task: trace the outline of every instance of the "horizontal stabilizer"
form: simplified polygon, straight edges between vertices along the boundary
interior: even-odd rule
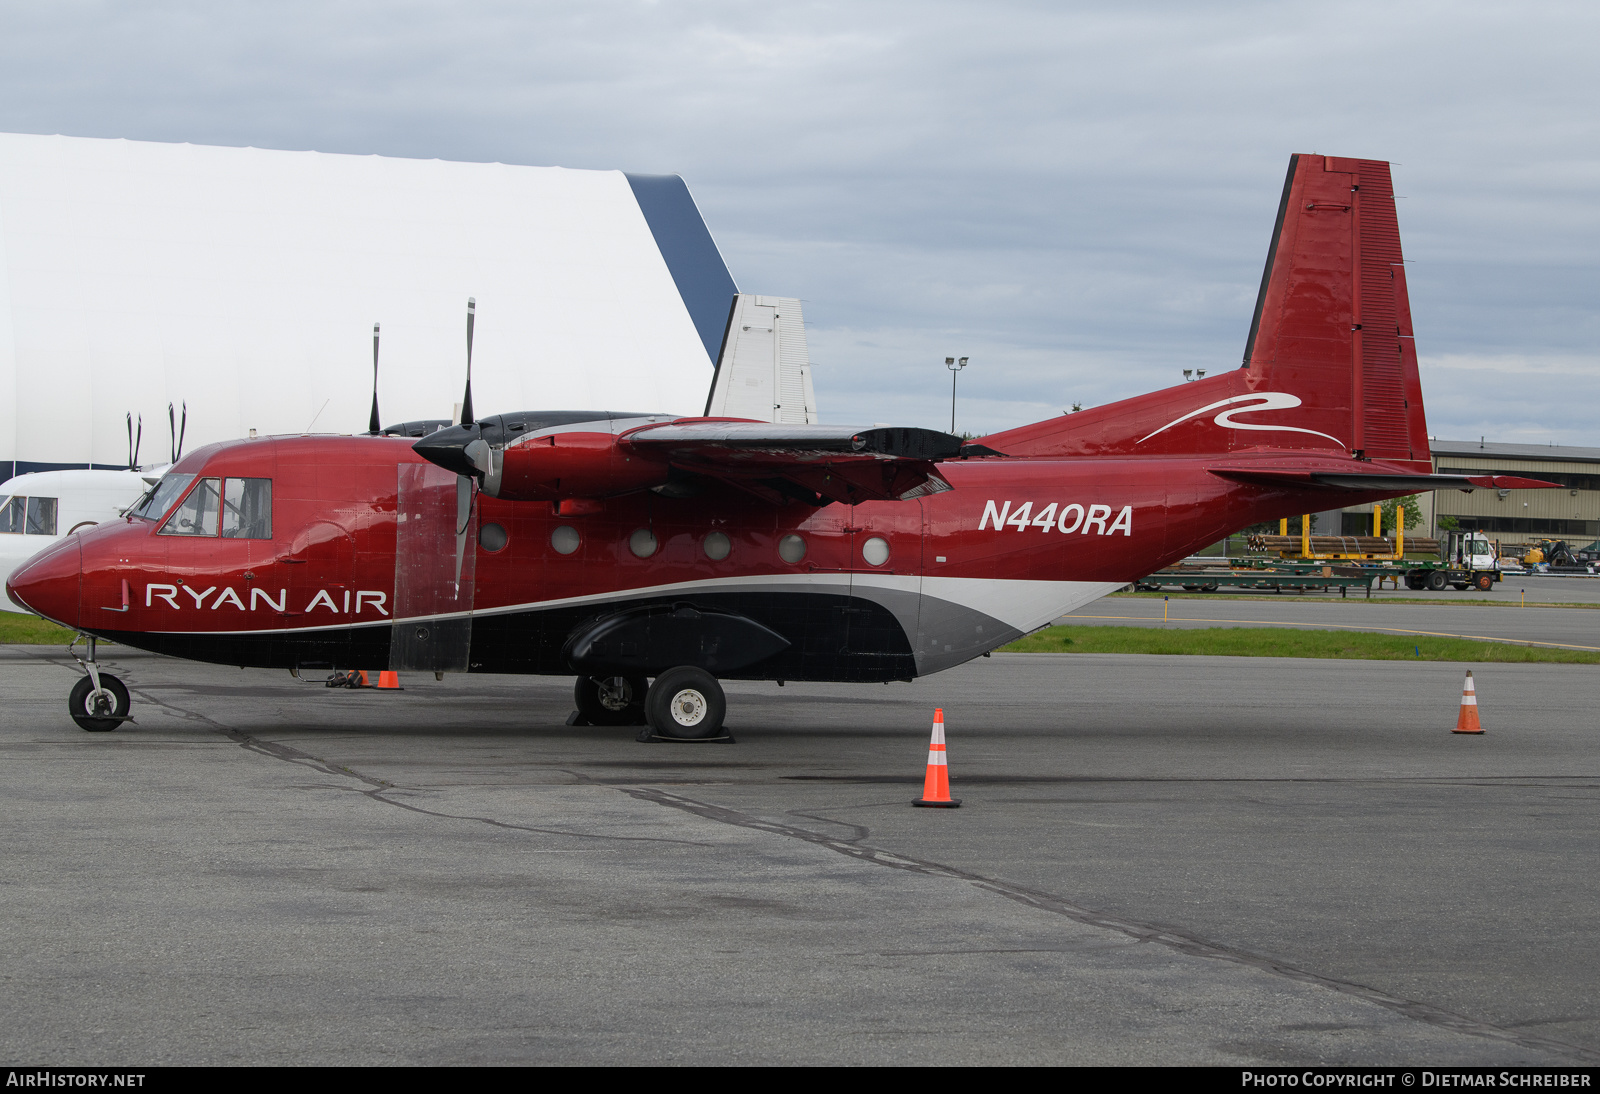
[[[1512,475],[1429,475],[1382,473],[1356,473],[1318,469],[1235,467],[1208,468],[1211,474],[1236,481],[1278,486],[1315,487],[1364,492],[1416,492],[1450,489],[1469,491],[1476,489],[1534,489],[1553,488],[1559,484]]]

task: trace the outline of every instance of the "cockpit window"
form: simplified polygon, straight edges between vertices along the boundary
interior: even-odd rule
[[[162,535],[215,536],[219,534],[224,538],[270,539],[272,535],[271,504],[271,480],[264,478],[208,478],[200,480],[160,529]],[[155,508],[155,499],[146,508]]]
[[[227,478],[225,484],[221,529],[223,538],[272,539],[271,496],[272,480],[267,478]]]
[[[24,526],[26,499],[22,497],[0,499],[0,533],[22,534]]]
[[[31,497],[27,499],[26,518],[26,534],[54,536],[57,530],[57,510],[58,498]]]
[[[192,474],[166,474],[145,496],[132,512],[136,516],[154,520],[159,519],[195,478]]]
[[[221,479],[205,478],[199,481],[160,529],[160,534],[167,535],[200,536],[216,536],[218,531],[218,518],[220,507]]]

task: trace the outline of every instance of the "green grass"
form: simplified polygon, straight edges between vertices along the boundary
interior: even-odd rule
[[[1330,601],[1345,603],[1455,605],[1515,608],[1522,606],[1519,601],[1497,600],[1471,597],[1453,590],[1431,598],[1423,596],[1410,597],[1402,596],[1367,597],[1364,589],[1353,588],[1344,599],[1336,593],[1316,590],[1303,594],[1294,589],[1282,593],[1241,590],[1236,592],[1191,593],[1175,590],[1166,593],[1143,591],[1109,593],[1105,599],[1135,598],[1160,600],[1165,597],[1175,600],[1202,602],[1207,600],[1293,602],[1324,603]],[[1557,608],[1600,609],[1600,603],[1528,601],[1528,607]]]
[[[31,615],[25,615],[12,612],[0,612],[0,644],[21,644],[42,645],[59,643],[64,645],[72,640],[75,632]]]
[[[1464,639],[1382,635],[1356,631],[1259,628],[1162,629],[1153,627],[1053,626],[1004,646],[1001,652],[1107,653],[1423,661],[1600,664],[1600,652],[1529,646]]]

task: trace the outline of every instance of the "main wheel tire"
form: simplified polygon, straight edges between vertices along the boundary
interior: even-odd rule
[[[1427,589],[1434,591],[1442,591],[1448,583],[1446,574],[1442,571],[1436,570],[1429,573],[1426,580]]]
[[[645,724],[644,700],[647,690],[645,678],[636,676],[619,676],[596,678],[581,676],[575,682],[574,701],[580,716],[589,724],[595,726],[632,726]]]
[[[1481,591],[1487,592],[1492,590],[1494,582],[1493,577],[1489,574],[1479,574],[1475,582],[1477,588]]]
[[[126,716],[131,706],[129,692],[119,678],[102,671],[99,675],[102,691],[95,693],[92,679],[86,675],[75,684],[69,695],[69,713],[76,724],[85,731],[104,732],[116,730]]]
[[[1452,583],[1453,588],[1458,591],[1466,591],[1472,586],[1468,583]]]
[[[650,725],[658,736],[688,739],[706,739],[720,734],[726,709],[725,694],[720,684],[710,673],[698,668],[685,666],[670,669],[658,676],[651,686],[645,700],[645,712]]]
[[[1419,590],[1424,587],[1423,582],[1415,575],[1411,573],[1404,574],[1404,581],[1407,588],[1411,590]]]

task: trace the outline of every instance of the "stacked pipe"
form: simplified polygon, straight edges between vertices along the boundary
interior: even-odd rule
[[[1335,536],[1311,535],[1309,546],[1312,554],[1345,554],[1349,555],[1394,554],[1396,544],[1394,538],[1369,536]],[[1246,538],[1249,550],[1275,552],[1300,552],[1303,539],[1298,535],[1252,534]],[[1440,543],[1436,538],[1407,535],[1403,541],[1407,554],[1438,555]]]

